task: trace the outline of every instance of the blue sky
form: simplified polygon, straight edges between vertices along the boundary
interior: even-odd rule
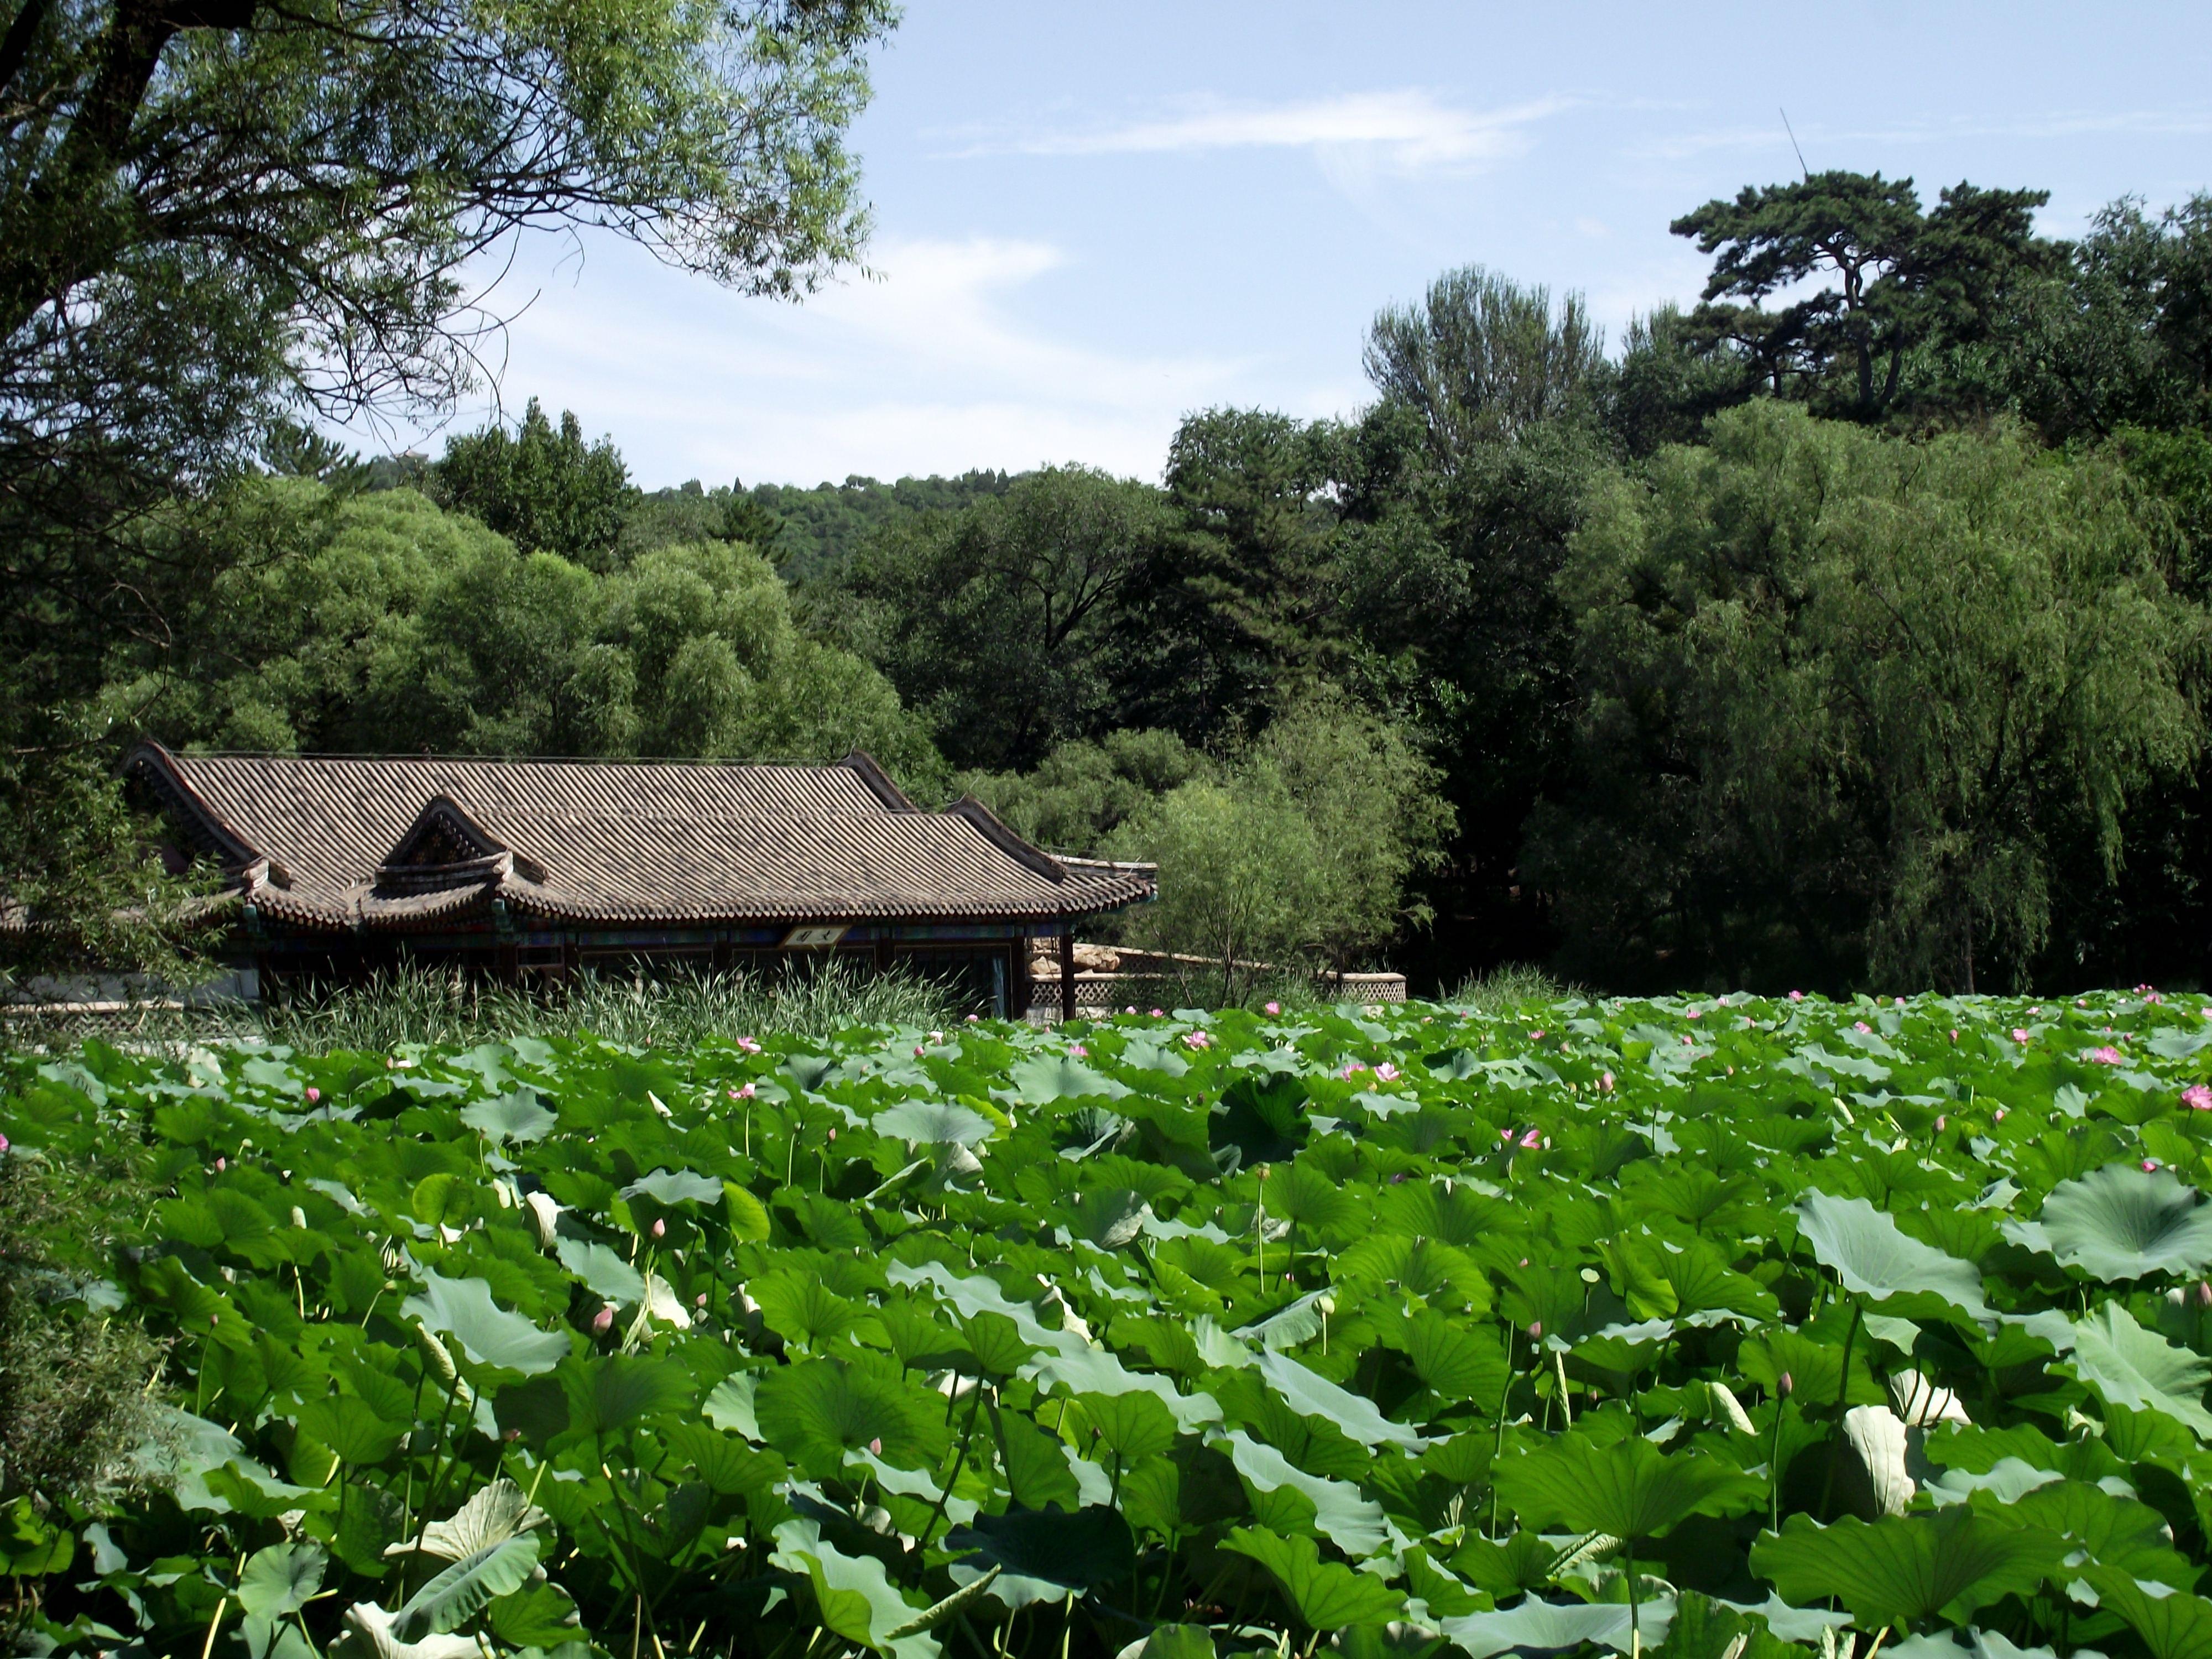
[[[1470,262],[1585,295],[1611,331],[1657,301],[1694,298],[1706,263],[1666,224],[1705,199],[1796,172],[1783,106],[1809,164],[1913,176],[1927,198],[1956,180],[2051,191],[2043,228],[2063,235],[2124,192],[2163,205],[2212,185],[2212,13],[2208,4],[1514,5],[1422,3],[1025,3],[918,0],[875,64],[877,99],[854,133],[877,221],[869,269],[798,306],[738,297],[610,239],[527,240],[497,301],[520,313],[507,333],[496,391],[512,411],[532,393],[616,440],[640,483],[817,481],[1079,461],[1153,478],[1180,416],[1216,404],[1269,407],[1306,416],[1354,412],[1370,396],[1358,364],[1364,329],[1379,305],[1414,298],[1438,271]],[[489,408],[489,386],[454,418],[474,426]]]

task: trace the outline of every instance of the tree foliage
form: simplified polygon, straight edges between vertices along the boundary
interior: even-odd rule
[[[443,457],[429,469],[429,492],[441,504],[470,515],[514,544],[524,553],[545,551],[602,571],[616,562],[617,545],[636,493],[629,482],[627,465],[608,438],[586,446],[580,421],[564,410],[557,431],[532,397],[513,434],[495,422],[479,432],[450,440]]]
[[[1755,977],[1809,958],[1839,976],[1972,985],[1993,967],[2018,975],[2051,927],[2053,843],[2078,829],[2116,866],[2125,802],[2152,776],[2191,764],[2200,727],[2184,681],[2202,626],[2171,594],[2123,475],[2102,462],[2051,465],[2014,434],[1958,434],[1910,445],[1765,404],[1720,416],[1705,447],[1662,450],[1642,481],[1620,475],[1601,487],[1561,586],[1576,616],[1583,685],[1581,781],[1541,817],[1535,834],[1571,935],[1607,974]]]

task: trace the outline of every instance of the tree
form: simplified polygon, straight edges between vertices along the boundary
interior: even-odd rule
[[[811,596],[812,613],[887,676],[908,706],[928,712],[945,756],[957,766],[990,769],[1033,766],[1060,742],[1111,729],[1117,697],[1113,620],[1132,595],[1173,518],[1158,489],[1084,467],[1048,468],[1017,479],[1002,496],[983,496],[963,510],[893,522],[855,557],[843,576]]]
[[[1342,639],[1334,622],[1334,538],[1340,514],[1334,492],[1341,462],[1341,431],[1334,422],[1305,422],[1271,411],[1213,409],[1185,417],[1170,443],[1164,480],[1177,531],[1153,542],[1149,565],[1121,611],[1115,647],[1123,665],[1121,718],[1174,729],[1192,743],[1233,743],[1261,726],[1285,699],[1340,665]]]
[[[1534,427],[1564,418],[1579,410],[1604,362],[1602,331],[1591,321],[1581,294],[1570,293],[1554,307],[1548,289],[1521,286],[1480,266],[1468,266],[1438,276],[1420,304],[1384,308],[1370,326],[1364,359],[1368,377],[1382,393],[1419,412],[1439,464],[1449,469],[1478,445],[1513,438]]]
[[[557,433],[533,397],[513,435],[495,422],[480,432],[449,440],[444,457],[430,469],[430,494],[444,506],[471,515],[526,552],[550,551],[597,571],[614,564],[618,537],[639,493],[629,484],[627,466],[609,438],[586,446],[576,416],[564,410]]]
[[[2054,441],[2109,437],[2128,426],[2173,432],[2212,424],[2212,197],[2200,195],[2154,217],[2130,198],[2100,211],[2087,234],[2065,249],[2063,264],[2020,291],[2002,333],[1988,348],[1989,374],[2025,415]]]
[[[1201,956],[1219,963],[1224,1003],[1237,1000],[1256,963],[1280,964],[1304,947],[1321,893],[1317,878],[1319,847],[1312,823],[1276,779],[1246,780],[1241,787],[1196,780],[1176,788],[1124,825],[1113,843],[1119,856],[1154,860],[1160,869],[1159,899],[1129,915],[1122,929],[1128,942],[1158,951]]]
[[[526,554],[474,521],[403,489],[341,497],[309,483],[270,480],[247,492],[231,513],[228,533],[246,547],[284,546],[283,556],[255,558],[233,546],[203,597],[167,601],[181,618],[182,648],[121,663],[105,695],[120,725],[168,742],[241,749],[833,760],[861,746],[926,793],[941,787],[944,771],[920,723],[900,708],[894,690],[865,663],[804,635],[775,570],[750,549],[712,541],[662,546],[605,575],[546,553]]]
[[[1575,968],[1620,982],[1672,981],[1978,983],[2024,975],[2049,933],[2054,854],[2070,837],[2094,846],[2106,882],[2120,864],[2125,805],[2148,781],[2193,765],[2201,733],[2186,676],[2203,618],[2169,593],[2137,499],[2118,469],[2094,459],[2054,465],[2014,434],[1960,434],[1912,443],[1759,402],[1716,416],[1707,447],[1662,449],[1643,480],[1617,474],[1599,484],[1560,586],[1576,617],[1583,686],[1579,782],[1548,803],[1534,824],[1530,866],[1558,897]]]
[[[2012,287],[2051,265],[2057,250],[2033,236],[2033,216],[2049,192],[1985,190],[1964,182],[1942,191],[1937,207],[1923,213],[1911,180],[1831,170],[1793,183],[1742,190],[1733,202],[1716,199],[1674,222],[1671,229],[1717,258],[1691,323],[1711,346],[1751,358],[1776,396],[1806,395],[1820,407],[1865,421],[1884,417],[1905,394],[1932,392],[1941,374],[1931,370],[1925,386],[1909,385],[1905,369],[1918,351],[1972,346],[1989,337]],[[1826,276],[1834,280],[1773,312],[1762,308],[1771,297]]]
[[[1133,915],[1124,926],[1130,937],[1153,948],[1211,957],[1219,962],[1229,996],[1254,960],[1285,968],[1299,960],[1342,971],[1427,913],[1406,893],[1409,878],[1433,859],[1452,824],[1452,810],[1437,796],[1437,776],[1395,726],[1331,688],[1318,688],[1292,705],[1229,767],[1192,777],[1128,814],[1104,841],[1112,855],[1158,861],[1161,871],[1159,902]]]
[[[1222,769],[1171,731],[1121,729],[1095,740],[1079,739],[1060,745],[1032,772],[963,772],[953,779],[954,793],[973,793],[1019,834],[1039,844],[1081,856],[1100,856],[1115,831],[1161,796],[1194,780],[1215,778]]]

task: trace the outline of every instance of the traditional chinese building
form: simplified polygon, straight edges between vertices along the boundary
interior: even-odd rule
[[[942,811],[921,809],[864,753],[831,765],[179,755],[148,743],[126,764],[131,785],[165,811],[185,847],[217,862],[232,883],[216,915],[230,930],[231,956],[263,979],[349,980],[406,963],[443,962],[513,980],[669,965],[709,970],[759,970],[799,952],[830,954],[956,979],[1002,1014],[1028,1010],[1033,941],[1051,939],[1065,1002],[1073,1000],[1073,932],[1080,922],[1153,897],[1153,867],[1057,858],[1028,843],[971,798]]]

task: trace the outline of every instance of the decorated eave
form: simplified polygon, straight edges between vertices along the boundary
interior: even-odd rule
[[[163,805],[183,833],[231,876],[231,895],[260,922],[306,931],[404,932],[511,921],[540,927],[588,929],[954,921],[1053,925],[1121,908],[1154,896],[1153,866],[1055,857],[1026,842],[971,797],[941,812],[918,808],[871,757],[857,750],[834,765],[177,754],[149,742],[126,762],[126,776]]]

